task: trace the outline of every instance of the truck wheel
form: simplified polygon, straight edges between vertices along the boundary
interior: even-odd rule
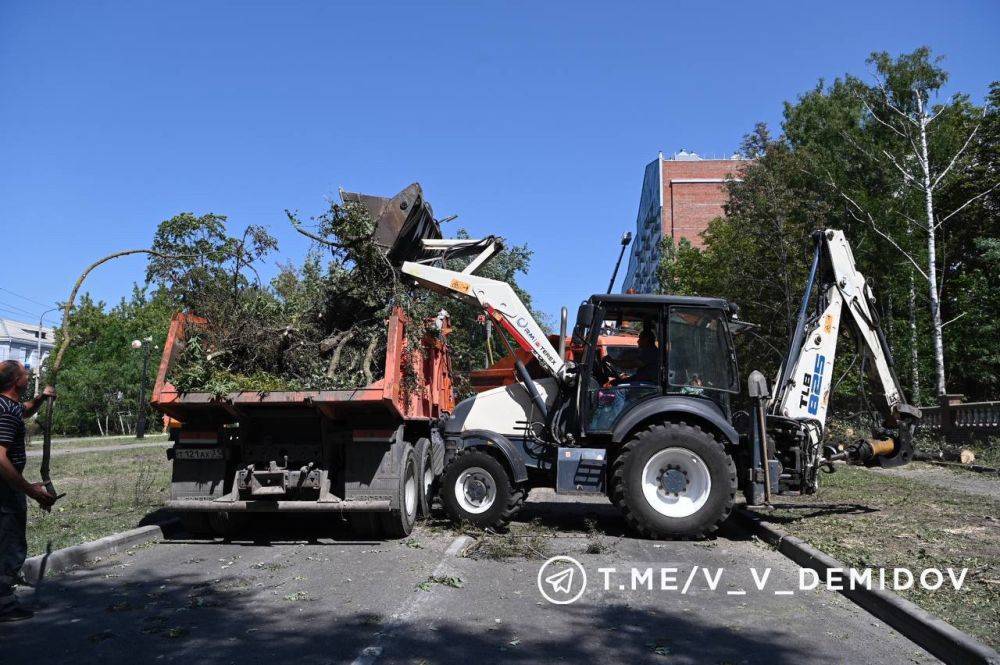
[[[527,490],[514,486],[506,469],[497,459],[486,453],[475,449],[467,449],[459,452],[455,459],[447,465],[441,478],[440,491],[442,502],[451,518],[459,522],[467,522],[480,527],[495,527],[504,525],[516,514],[523,504],[527,494]]]
[[[416,453],[419,482],[419,514],[425,518],[430,517],[434,490],[434,475],[430,441],[426,438],[422,438],[417,441]]]
[[[383,536],[394,538],[401,538],[409,535],[413,529],[418,513],[420,501],[419,497],[421,484],[416,455],[412,445],[406,443],[402,456],[399,491],[399,509],[384,513],[377,513],[382,529]]]
[[[700,537],[714,532],[729,516],[732,511],[737,484],[735,465],[718,440],[698,427],[680,423],[669,423],[652,426],[640,432],[625,444],[614,464],[612,498],[622,511],[629,525],[642,534],[653,538],[674,537]]]

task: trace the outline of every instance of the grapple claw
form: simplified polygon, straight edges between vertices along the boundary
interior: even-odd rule
[[[424,199],[422,189],[419,183],[413,183],[390,198],[351,192],[341,191],[341,198],[344,203],[359,203],[365,206],[377,223],[373,239],[392,265],[397,268],[407,261],[417,261],[429,258],[434,255],[425,250],[421,241],[425,239],[441,239],[440,224],[434,219],[431,207]]]

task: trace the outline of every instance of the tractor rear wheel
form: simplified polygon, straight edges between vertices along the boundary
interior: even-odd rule
[[[622,510],[629,525],[643,535],[654,538],[677,537],[695,538],[713,533],[729,516],[733,508],[737,484],[736,466],[719,441],[696,426],[680,423],[666,423],[651,426],[639,432],[624,445],[613,466],[611,499]]]

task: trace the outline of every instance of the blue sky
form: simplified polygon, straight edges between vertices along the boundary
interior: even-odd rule
[[[235,230],[251,223],[268,225],[280,241],[283,257],[299,259],[308,243],[289,230],[282,209],[318,214],[339,188],[389,195],[418,179],[439,216],[460,215],[447,229],[501,234],[535,249],[533,270],[524,282],[542,309],[551,315],[606,287],[621,233],[634,227],[643,167],[661,150],[729,154],[758,119],[777,124],[783,101],[844,72],[865,74],[864,58],[871,50],[907,51],[925,43],[948,58],[949,92],[961,90],[981,101],[990,81],[1000,77],[1000,2],[706,3],[702,2],[574,3],[217,1],[47,2],[0,0],[0,217],[7,247],[0,285],[0,316],[26,318],[65,296],[82,266],[115,249],[147,246],[157,223],[181,211],[226,213]],[[95,296],[115,302],[143,277],[144,260],[130,257],[100,269],[86,285]]]

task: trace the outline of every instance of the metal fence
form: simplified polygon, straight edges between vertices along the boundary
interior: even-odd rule
[[[962,403],[962,395],[950,394],[941,396],[938,407],[920,407],[923,415],[919,427],[944,435],[979,435],[1000,434],[1000,401]]]

